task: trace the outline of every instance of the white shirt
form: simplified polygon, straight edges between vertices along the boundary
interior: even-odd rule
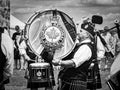
[[[76,69],[78,67],[84,62],[90,59],[92,55],[91,49],[90,49],[88,45],[85,44],[81,46],[80,47],[75,54],[73,58],[74,59],[72,59],[75,64]],[[90,40],[88,39],[82,42],[83,43],[90,42]]]
[[[25,41],[24,40],[20,43],[19,48],[19,50],[21,55],[26,54],[26,46],[27,48]]]
[[[6,57],[7,60],[6,65],[4,69],[4,74],[9,77],[10,76],[13,74],[13,70],[14,58],[14,47],[13,42],[9,35],[7,35],[9,34],[5,32],[3,33],[2,34],[1,47],[3,52]]]
[[[75,64],[76,69],[78,67],[86,61],[90,59],[92,55],[92,52],[89,46],[85,44],[81,46],[80,47],[74,55],[73,59],[72,59]],[[99,58],[103,58],[104,56],[105,50],[103,45],[100,40],[100,38],[97,38],[98,42],[97,40],[97,57]],[[80,43],[85,43],[90,42],[90,39],[87,39],[82,42]]]

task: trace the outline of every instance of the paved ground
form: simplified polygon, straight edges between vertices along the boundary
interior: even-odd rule
[[[13,77],[11,78],[10,83],[8,85],[6,85],[6,90],[31,90],[26,88],[26,85],[27,85],[27,80],[24,78],[24,73],[26,71],[22,70],[22,71],[19,71],[19,70],[14,70],[14,74]],[[57,70],[55,70],[55,79],[57,79],[58,71]],[[44,90],[44,88],[41,88],[39,90]],[[54,90],[56,90],[57,87],[54,87]],[[56,82],[56,83],[58,83]],[[57,80],[56,80],[57,81]],[[56,85],[57,86],[57,85]]]
[[[11,77],[11,81],[10,84],[6,85],[6,90],[31,90],[26,88],[26,84],[27,82],[25,78],[24,80],[24,71],[22,71],[14,70],[14,74],[12,78]],[[102,83],[102,87],[104,88],[100,89],[98,90],[109,90],[109,89],[106,83],[105,84],[105,79],[109,73],[109,71],[102,71],[101,73]],[[55,73],[55,77],[57,77],[58,72],[56,69]],[[44,88],[40,88],[39,90],[44,90]],[[56,90],[56,87],[53,89]]]

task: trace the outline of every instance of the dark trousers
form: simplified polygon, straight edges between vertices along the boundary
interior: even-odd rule
[[[1,85],[0,86],[0,90],[5,90],[5,85],[3,84]]]
[[[0,90],[5,90],[5,84],[8,84],[10,81],[9,77],[8,79],[4,80],[3,82],[3,79],[0,83]]]

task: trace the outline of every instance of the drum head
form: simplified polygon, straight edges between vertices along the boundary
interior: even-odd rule
[[[28,41],[27,44],[37,56],[39,56],[45,48],[49,49],[51,48],[55,50],[54,59],[57,58],[62,58],[68,55],[74,48],[76,40],[76,28],[74,23],[72,19],[66,14],[60,11],[56,10],[46,10],[48,11],[38,12],[31,16],[27,23],[25,27],[25,37],[26,37]]]
[[[30,67],[36,68],[34,67],[39,68],[45,68],[50,67],[50,64],[48,63],[42,62],[40,63],[32,63],[31,62]]]

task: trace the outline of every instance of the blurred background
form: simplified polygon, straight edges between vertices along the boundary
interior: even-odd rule
[[[26,23],[30,16],[36,12],[37,11],[42,11],[50,9],[57,9],[64,12],[70,16],[73,20],[75,23],[77,28],[77,23],[81,23],[82,19],[88,17],[92,18],[91,17],[92,15],[97,14],[103,16],[103,23],[102,25],[98,25],[97,28],[99,30],[103,30],[105,26],[108,26],[110,28],[114,27],[114,21],[117,20],[115,19],[120,20],[120,0],[0,0],[0,25],[3,26],[7,26],[9,29],[9,33],[11,37],[15,31],[15,26],[18,25],[19,25],[21,30],[24,30],[25,23]],[[23,70],[16,70],[15,68],[13,77],[11,79],[11,83],[6,86],[6,90],[29,90],[27,89],[26,88],[26,80],[24,77],[25,71]],[[109,60],[107,63],[108,67],[109,68],[105,69],[105,60],[102,61],[101,65],[101,69],[102,87],[104,87],[100,90],[109,90],[105,80],[106,78],[109,74],[110,67],[114,60],[114,58],[109,58]],[[57,84],[57,75],[59,71],[56,67],[54,70],[56,81]],[[112,40],[111,43],[113,43]],[[119,51],[120,50],[116,51],[119,52]],[[119,44],[118,47],[119,49]],[[40,90],[42,90],[41,88]],[[55,88],[56,90],[56,87]]]

